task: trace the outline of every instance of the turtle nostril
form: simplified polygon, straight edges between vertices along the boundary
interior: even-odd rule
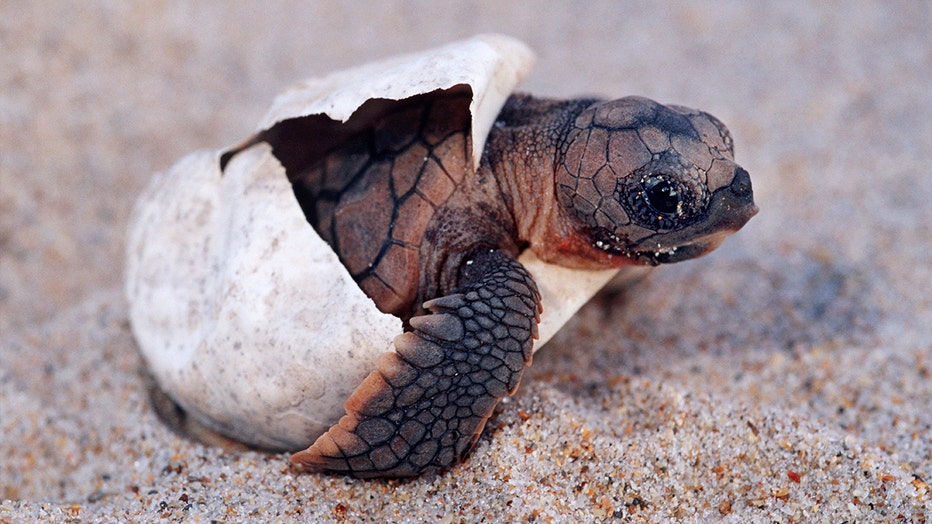
[[[737,167],[735,176],[730,186],[731,191],[738,197],[748,199],[752,198],[753,193],[749,173],[744,169],[740,167]]]

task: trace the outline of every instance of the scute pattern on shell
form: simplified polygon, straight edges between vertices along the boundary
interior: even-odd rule
[[[433,214],[450,196],[471,167],[469,130],[471,91],[464,87],[455,87],[388,104],[383,101],[367,103],[343,125],[318,116],[290,120],[277,125],[267,132],[267,138],[293,184],[295,194],[310,223],[334,249],[352,276],[382,311],[398,315],[406,314],[415,298],[419,279],[419,248]],[[308,145],[297,137],[319,137]]]

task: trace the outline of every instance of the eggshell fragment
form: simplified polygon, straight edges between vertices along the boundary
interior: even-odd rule
[[[504,35],[486,34],[427,51],[399,56],[334,73],[322,78],[308,80],[294,86],[278,96],[258,127],[259,131],[266,130],[283,120],[323,113],[333,119],[345,122],[364,102],[373,99],[401,100],[409,97],[463,84],[471,86],[474,95],[470,108],[472,119],[473,158],[477,167],[489,131],[502,106],[515,87],[529,73],[535,59],[533,52],[522,42]]]
[[[321,239],[305,219],[283,169],[266,144],[258,143],[238,152],[220,172],[220,152],[202,151],[189,155],[153,180],[140,196],[131,219],[127,243],[126,290],[132,327],[140,348],[158,385],[201,424],[237,440],[269,449],[303,449],[344,414],[343,403],[373,367],[379,354],[394,350],[392,340],[403,331],[400,319],[380,313],[354,282],[329,245]],[[534,57],[523,44],[507,37],[487,35],[430,51],[396,58],[304,82],[279,97],[259,128],[265,129],[284,119],[322,113],[343,121],[369,98],[399,99],[460,84],[470,84],[474,94],[472,105],[474,142],[479,151],[501,105],[530,67]],[[529,251],[519,258],[539,283],[544,305],[537,350],[617,271],[580,271],[544,264]]]
[[[361,367],[389,349],[393,338],[402,331],[400,319],[380,313],[350,277],[328,245],[309,226],[291,192],[290,184],[267,146],[255,146],[235,157],[221,177],[217,153],[196,152],[156,179],[139,201],[128,243],[127,291],[133,328],[147,362],[159,385],[191,414],[208,427],[245,442],[266,447],[288,449],[299,447],[340,417],[344,400],[369,371]]]

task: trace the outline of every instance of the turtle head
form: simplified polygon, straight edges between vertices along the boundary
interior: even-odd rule
[[[665,106],[640,96],[591,105],[576,118],[560,151],[555,178],[555,190],[565,218],[573,226],[561,228],[574,231],[573,257],[587,259],[592,266],[610,266],[670,263],[701,256],[716,248],[726,236],[739,230],[757,211],[748,172],[734,162],[732,138],[726,127],[710,114],[679,106]]]

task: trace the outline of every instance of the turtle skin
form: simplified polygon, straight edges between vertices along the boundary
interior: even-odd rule
[[[516,94],[508,99],[491,131],[477,170],[472,155],[469,105],[473,94],[465,85],[399,100],[369,100],[344,124],[320,115],[284,120],[255,138],[268,143],[282,164],[309,224],[331,245],[356,282],[381,310],[401,317],[406,331],[395,339],[395,352],[387,353],[345,403],[346,415],[306,450],[294,454],[291,461],[316,469],[368,477],[412,476],[454,465],[470,451],[500,398],[513,393],[531,360],[542,302],[535,281],[516,259],[524,249],[532,249],[544,261],[579,268],[609,268],[635,264],[655,265],[693,258],[709,251],[756,213],[748,172],[733,162],[733,142],[725,125],[707,113],[635,97],[611,101],[591,99],[551,100]]]

